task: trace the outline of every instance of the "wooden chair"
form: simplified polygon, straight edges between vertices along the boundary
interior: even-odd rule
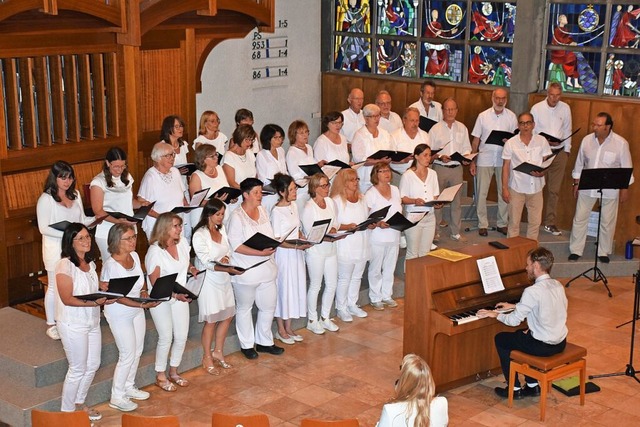
[[[67,412],[48,412],[35,409],[31,411],[31,419],[33,427],[90,427],[91,425],[87,412],[83,411]]]
[[[217,413],[212,413],[212,427],[270,427],[268,416],[263,414],[249,415],[240,415]]]
[[[579,371],[580,381],[580,405],[584,406],[585,401],[586,367],[586,362],[584,358],[587,353],[585,348],[567,342],[564,352],[548,357],[543,357],[535,356],[518,351],[512,351],[510,356],[511,360],[510,364],[509,383],[508,387],[509,393],[508,406],[512,408],[513,400],[513,390],[517,373],[520,373],[538,380],[540,388],[540,420],[544,421],[546,409],[546,398],[552,381],[556,380],[576,371]]]
[[[179,427],[180,425],[178,417],[173,415],[165,416],[147,416],[128,414],[122,414],[122,427]]]
[[[301,420],[301,427],[359,427],[359,423],[357,419],[331,420],[305,419]]]

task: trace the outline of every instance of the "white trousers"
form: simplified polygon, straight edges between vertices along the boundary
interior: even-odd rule
[[[314,254],[306,254],[306,263],[308,271],[309,285],[307,296],[307,308],[309,321],[314,321],[318,320],[318,314],[317,310],[318,304],[318,299],[321,288],[323,276],[324,276],[325,288],[322,296],[321,315],[325,319],[329,318],[331,307],[335,298],[338,276],[338,266],[337,255],[325,256]]]
[[[406,241],[407,239],[406,259],[412,259],[424,256],[431,250],[431,247],[435,233],[436,221],[435,216],[432,211],[415,226],[405,231]]]
[[[48,285],[46,293],[44,299],[45,312],[47,325],[52,326],[56,324],[55,317],[55,301],[57,297],[56,286],[56,276],[55,271],[47,271]]]
[[[394,273],[397,261],[399,250],[399,244],[393,244],[376,243],[372,242],[371,249],[371,258],[369,264],[368,274],[369,288],[369,297],[371,302],[374,303],[391,298],[393,293]]]
[[[94,239],[97,246],[99,250],[101,258],[103,263],[111,257],[111,255],[108,250],[108,243],[107,238],[99,237],[95,237]]]
[[[336,294],[336,310],[345,310],[349,307],[353,307],[357,305],[362,277],[367,261],[362,261],[354,263],[342,263],[338,260],[338,278]]]
[[[167,368],[167,361],[171,349],[171,353],[169,363],[170,367],[179,367],[186,344],[188,333],[190,316],[188,303],[173,299],[162,303],[156,307],[149,309],[158,333],[158,339],[156,353],[155,368],[156,372],[165,372]]]
[[[569,249],[570,253],[582,256],[584,249],[588,227],[589,217],[593,207],[599,199],[579,192],[571,233]],[[618,196],[614,199],[603,199],[601,213],[600,238],[596,256],[607,256],[612,253],[612,248],[618,212]]]
[[[498,206],[497,227],[508,227],[508,206],[502,197],[502,166],[496,167],[478,167],[477,169],[476,181],[478,194],[476,196],[476,200],[478,223],[478,228],[488,228],[489,224],[488,219],[486,202],[493,175],[496,175]]]
[[[89,388],[100,365],[101,355],[101,333],[100,326],[90,326],[59,322],[57,326],[68,362],[69,367],[63,384],[61,402],[61,412],[72,412],[76,410],[76,405],[84,404]]]
[[[111,399],[121,399],[125,397],[127,391],[135,388],[135,378],[140,358],[143,352],[144,340],[146,329],[144,310],[140,309],[138,313],[132,318],[126,316],[113,318],[109,319],[109,325],[119,352],[118,361],[114,370],[111,394]]]
[[[238,338],[243,349],[253,348],[255,343],[266,346],[270,346],[274,344],[272,331],[271,328],[274,317],[277,295],[277,288],[275,280],[253,285],[233,283],[234,292],[236,299],[236,326]],[[258,309],[257,319],[254,333],[254,327],[252,315],[252,310],[254,302]]]

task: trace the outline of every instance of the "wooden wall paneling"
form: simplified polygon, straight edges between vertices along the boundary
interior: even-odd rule
[[[7,128],[5,122],[6,118],[4,105],[3,102],[0,106],[0,159],[7,158],[8,153],[7,150]],[[0,72],[0,99],[5,99],[4,88],[4,83],[2,77],[2,73]],[[2,59],[0,59],[0,71],[2,66]]]
[[[198,118],[196,118],[196,68],[197,66],[195,30],[191,28],[185,30],[185,37],[181,44],[184,59],[181,62],[183,67],[182,76],[189,76],[189,78],[180,79],[183,83],[182,110],[181,116],[185,122],[185,138],[189,135],[197,135],[198,125]],[[188,155],[191,156],[193,152]]]
[[[95,110],[94,115],[95,137],[100,138],[106,138],[107,134],[106,112],[105,73],[103,54],[91,54],[91,77],[93,93],[94,107]]]
[[[34,85],[33,72],[33,58],[22,58],[18,60],[19,78],[22,105],[21,106],[23,141],[23,146],[31,148],[36,148],[38,143],[37,138],[37,130]]]
[[[104,80],[106,99],[105,105],[106,125],[106,134],[113,136],[120,136],[119,121],[119,93],[120,87],[119,85],[117,56],[115,52],[109,52],[104,54],[104,66],[105,82]]]
[[[38,199],[42,193],[45,180],[48,174],[49,168],[44,168],[37,170],[18,173],[5,174],[3,178],[3,187],[6,197],[7,216],[11,216],[13,211],[31,207],[35,207]]]
[[[21,150],[23,147],[20,122],[19,89],[19,85],[17,75],[17,68],[16,59],[10,58],[6,58],[2,60],[4,70],[5,82],[5,87],[6,119],[8,127],[9,148],[12,150]]]
[[[324,74],[322,82],[322,90],[324,95],[322,98],[322,103],[323,115],[330,111],[340,111],[344,110],[348,107],[347,100],[347,96],[352,88],[362,88],[363,86],[364,78],[360,77]],[[370,102],[368,98],[365,95],[365,104]]]
[[[5,219],[7,216],[6,212],[7,212],[4,189],[2,185],[0,185],[0,251],[0,263],[3,267],[0,270],[0,308],[9,305],[9,293],[7,284],[9,279],[8,269],[6,266],[9,264],[8,247],[5,236]],[[6,155],[6,145],[2,142],[4,132],[2,132],[4,120],[2,120],[3,108],[0,106],[0,143]],[[3,175],[0,167],[0,183],[3,182]],[[0,78],[0,95],[2,95],[2,83]]]
[[[182,50],[178,49],[146,50],[140,51],[141,63],[141,69],[146,71],[141,75],[140,87],[141,91],[140,104],[142,131],[156,131],[158,135],[162,121],[167,116],[173,114],[182,115],[181,107],[183,103],[183,98],[182,71],[181,62],[183,58]]]
[[[65,109],[64,92],[63,82],[62,57],[59,55],[53,55],[48,58],[49,66],[49,75],[51,91],[51,105],[53,125],[53,141],[57,143],[64,143],[66,140]]]
[[[92,99],[92,73],[90,60],[91,60],[90,54],[80,54],[78,58],[79,92],[81,138],[91,141],[95,140],[94,125],[94,99]]]
[[[56,0],[58,9],[62,9],[71,10],[97,17],[119,27],[123,24],[121,10],[124,0],[97,1],[75,0]]]
[[[76,142],[80,141],[81,135],[80,126],[79,93],[78,82],[77,59],[75,55],[64,55],[63,80],[63,85],[66,115],[67,139],[61,142]]]
[[[39,145],[43,147],[52,145],[51,127],[52,119],[52,112],[50,104],[51,94],[49,87],[49,76],[47,68],[47,58],[43,56],[34,58],[34,81],[36,89],[37,99],[36,98],[38,129],[38,139]]]

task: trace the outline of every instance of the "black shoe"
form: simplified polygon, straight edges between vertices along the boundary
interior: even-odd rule
[[[258,358],[259,355],[258,354],[254,348],[249,348],[247,349],[241,348],[241,351],[246,358],[250,360]]]
[[[479,228],[478,233],[479,235],[484,237],[488,236],[488,232],[486,228]]]
[[[508,387],[496,387],[494,390],[497,395],[502,398],[508,398]],[[523,398],[522,391],[521,392],[522,389],[518,390],[514,390],[514,400],[519,400]]]
[[[606,264],[610,263],[610,258],[607,256],[598,256],[598,260],[603,263],[607,263]]]
[[[506,236],[508,233],[508,228],[506,227],[497,227],[496,230],[500,233]]]
[[[280,355],[284,352],[284,348],[276,346],[277,345],[266,346],[258,344],[256,344],[256,348],[257,352],[268,353],[274,355]]]
[[[523,397],[535,397],[540,395],[540,386],[538,385],[531,387],[527,385],[528,386],[521,387],[520,392]]]
[[[580,255],[574,254],[573,253],[569,255],[568,260],[571,261],[577,261],[580,257]]]

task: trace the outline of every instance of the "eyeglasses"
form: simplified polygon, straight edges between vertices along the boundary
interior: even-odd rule
[[[173,128],[176,129],[181,129],[185,127],[181,124],[177,124],[179,125],[174,125]]]
[[[124,237],[120,239],[123,241],[132,241],[137,239],[137,234],[135,234],[129,237],[124,238]]]
[[[127,166],[126,162],[124,165],[116,165],[110,162],[109,167],[116,170],[122,170],[126,168]]]
[[[327,183],[328,184],[324,184],[318,185],[319,188],[323,188],[324,189],[329,187],[331,185]]]
[[[380,118],[381,116],[380,114],[376,114],[376,115],[365,116],[365,119],[370,118]]]
[[[310,131],[309,130],[306,130],[302,131],[297,131],[297,134],[300,135],[306,135],[310,134]]]
[[[91,240],[91,236],[89,235],[85,235],[81,236],[78,236],[72,239],[75,241],[89,241]]]
[[[281,135],[276,135],[271,138],[273,139],[282,140],[285,138]]]
[[[330,123],[337,126],[341,126],[345,123],[344,122],[340,120],[335,120],[337,121],[331,121]]]
[[[174,158],[176,157],[176,153],[172,153],[174,152],[166,154],[165,154],[160,157],[167,158],[167,159],[170,158]]]
[[[519,121],[518,124],[522,126],[528,126],[533,125],[534,122],[532,121]]]

